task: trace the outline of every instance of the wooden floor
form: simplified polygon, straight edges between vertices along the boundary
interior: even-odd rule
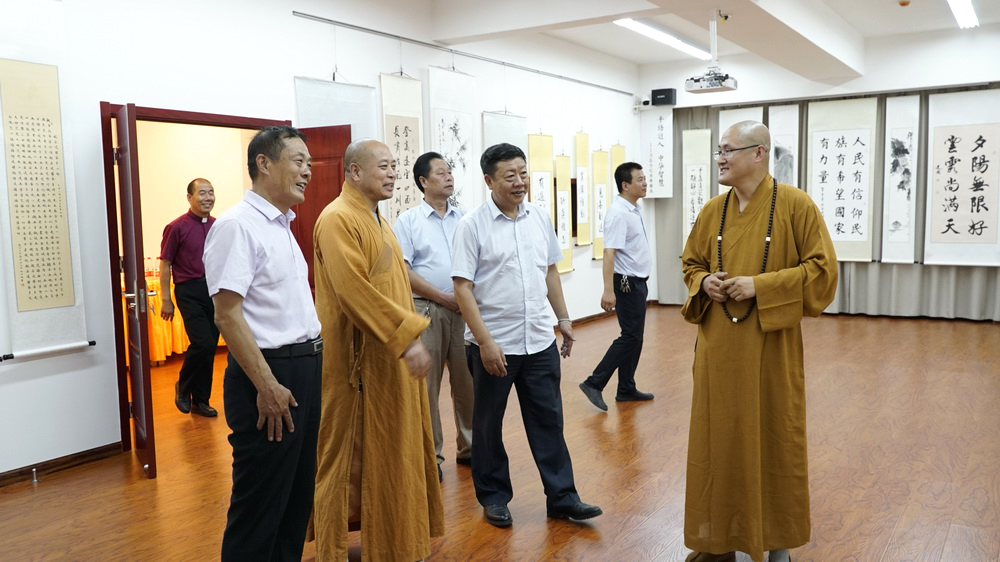
[[[1000,561],[1000,323],[828,316],[805,321],[813,541],[791,553],[796,562]],[[514,394],[508,412],[506,438],[516,496],[510,504],[514,527],[499,530],[485,523],[473,492],[469,469],[453,463],[454,428],[445,423],[444,490],[447,536],[434,540],[431,560],[678,561],[687,554],[682,537],[685,460],[691,396],[690,374],[695,327],[682,323],[677,307],[651,307],[638,379],[640,388],[657,394],[653,402],[616,404],[608,391],[609,412],[603,414],[591,406],[577,388],[618,332],[612,318],[578,326],[574,356],[562,363],[566,435],[582,500],[602,506],[606,514],[585,524],[546,520],[541,484],[527,449]],[[179,414],[172,404],[172,387],[180,361],[174,360],[155,370],[153,387],[159,478],[147,481],[133,455],[126,454],[0,489],[0,560],[217,560],[229,497],[231,457],[224,418],[209,419]],[[214,405],[221,409],[221,380],[226,356],[218,355]],[[351,560],[360,559],[359,534],[352,533]],[[452,420],[450,406],[442,400],[442,419]],[[315,548],[307,544],[306,559],[311,559]]]

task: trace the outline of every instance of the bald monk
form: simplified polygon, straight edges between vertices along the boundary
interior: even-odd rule
[[[317,221],[314,233],[316,302],[325,340],[330,346],[323,363],[323,412],[320,426],[314,522],[318,561],[346,559],[349,523],[362,529],[362,555],[367,559],[390,562],[411,562],[430,556],[430,537],[443,535],[443,512],[425,378],[431,359],[419,338],[430,321],[415,312],[405,260],[388,221],[378,213],[377,202],[393,196],[396,161],[387,146],[373,139],[352,143],[345,152],[345,180],[341,195],[324,209]]]
[[[701,211],[687,241],[682,258],[688,297],[681,310],[686,320],[699,325],[692,378],[694,382],[687,469],[684,542],[692,551],[687,562],[735,561],[735,551],[747,552],[754,561],[761,561],[768,549],[770,562],[788,562],[790,549],[809,542],[810,533],[803,350],[800,322],[803,316],[818,316],[833,300],[839,279],[835,251],[823,217],[809,196],[796,188],[776,182],[768,171],[769,131],[759,122],[743,121],[726,130],[714,155],[719,165],[719,183],[733,188],[709,201]]]

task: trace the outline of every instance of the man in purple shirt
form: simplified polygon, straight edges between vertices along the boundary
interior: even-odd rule
[[[161,317],[170,322],[174,315],[174,304],[171,299],[170,282],[173,273],[174,293],[190,343],[175,388],[175,404],[182,413],[193,413],[208,417],[217,417],[217,412],[209,403],[212,387],[214,360],[220,333],[214,322],[214,306],[206,284],[203,252],[207,233],[216,219],[209,215],[214,206],[215,196],[212,184],[206,179],[198,178],[188,184],[187,195],[191,210],[165,226],[161,244],[160,267],[160,284],[162,295]]]

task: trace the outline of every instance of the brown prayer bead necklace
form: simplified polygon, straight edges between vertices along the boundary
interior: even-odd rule
[[[765,272],[767,263],[773,225],[773,221],[776,202],[777,184],[776,179],[774,179],[767,234],[765,241],[761,274]],[[718,262],[718,272],[724,271],[722,260],[722,237],[725,224],[729,200],[733,190],[732,188],[727,193],[723,208],[717,240]],[[738,323],[747,319],[755,308],[756,302],[756,297],[751,303],[745,314],[741,318],[736,318],[732,316],[727,307],[725,302],[720,303],[727,318],[734,323]]]

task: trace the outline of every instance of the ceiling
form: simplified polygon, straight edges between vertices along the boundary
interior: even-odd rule
[[[613,24],[614,19],[629,17],[649,23],[703,49],[710,50],[709,21],[717,11],[730,17],[718,20],[718,57],[722,59],[750,52],[812,80],[835,83],[863,75],[866,41],[874,38],[942,31],[960,32],[946,0],[914,0],[902,7],[898,0],[690,0],[508,0],[501,3],[482,0],[433,0],[436,41],[452,45],[527,34],[544,34],[640,65],[694,60],[687,55]],[[1000,23],[1000,0],[972,0],[982,27]],[[984,32],[981,28],[961,33]]]

